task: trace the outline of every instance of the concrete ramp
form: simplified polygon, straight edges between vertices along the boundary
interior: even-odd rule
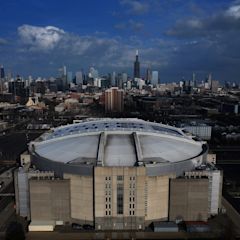
[[[133,134],[107,134],[107,138],[105,148],[104,154],[105,156],[104,161],[104,165],[107,166],[134,166],[137,160],[134,139],[132,135]]]

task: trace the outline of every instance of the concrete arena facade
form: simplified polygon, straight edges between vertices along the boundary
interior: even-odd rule
[[[82,224],[87,223],[94,225],[96,230],[117,229],[143,229],[150,223],[154,221],[164,221],[169,220],[170,206],[170,184],[171,180],[183,175],[185,171],[190,171],[204,163],[208,150],[206,142],[197,141],[186,135],[179,129],[165,125],[143,121],[138,119],[101,119],[72,124],[53,129],[51,132],[45,134],[30,144],[29,148],[32,162],[39,171],[53,171],[57,180],[29,179],[31,221],[50,221],[74,222]],[[196,211],[192,211],[187,220],[198,220],[199,215],[203,216],[203,220],[207,219],[210,214],[207,210],[207,199],[202,207],[199,205]],[[209,185],[204,183],[203,194],[207,194]],[[56,186],[60,191],[55,192]],[[48,209],[51,203],[53,208]],[[56,194],[61,194],[55,199]],[[40,195],[45,197],[39,199]],[[64,214],[61,209],[65,209]],[[174,214],[171,220],[174,220]]]

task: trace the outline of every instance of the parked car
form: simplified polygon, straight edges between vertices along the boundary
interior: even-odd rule
[[[72,228],[74,229],[78,229],[79,230],[83,229],[83,226],[79,224],[75,223],[72,223]]]
[[[84,224],[83,227],[84,230],[93,230],[94,228],[94,227],[88,224]]]

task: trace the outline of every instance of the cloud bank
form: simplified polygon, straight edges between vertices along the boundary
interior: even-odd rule
[[[58,28],[53,26],[40,27],[36,26],[27,25],[23,25],[19,27],[18,28],[18,33],[23,43],[30,46],[34,49],[38,49],[45,50],[53,49],[63,37],[65,34],[64,30]]]

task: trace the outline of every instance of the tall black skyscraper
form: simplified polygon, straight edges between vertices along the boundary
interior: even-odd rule
[[[5,77],[4,67],[2,65],[0,68],[0,78],[2,79],[6,78]]]
[[[134,78],[140,78],[140,63],[138,59],[138,49],[136,52],[136,59],[134,63]]]
[[[0,68],[0,91],[2,94],[3,91],[4,79],[5,77],[4,68],[2,65]]]

